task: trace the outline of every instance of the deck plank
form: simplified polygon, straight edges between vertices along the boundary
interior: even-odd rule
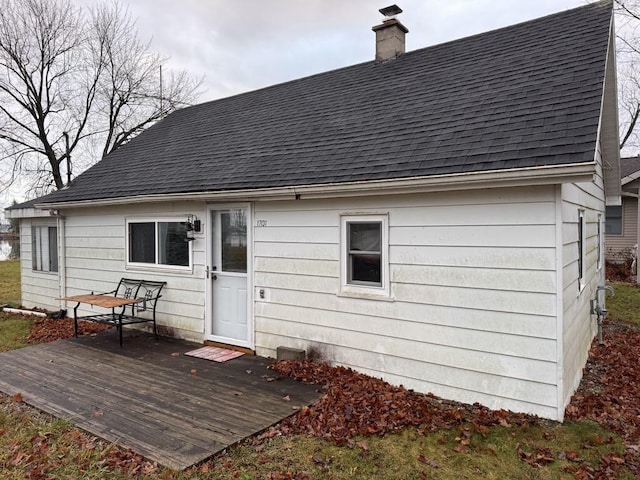
[[[68,420],[84,430],[136,452],[162,465],[181,470],[204,460],[219,451],[278,422],[304,405],[309,405],[319,398],[317,387],[302,384],[287,378],[277,378],[267,367],[269,360],[246,355],[221,364],[183,354],[200,346],[174,339],[156,339],[141,332],[128,332],[124,348],[119,348],[117,336],[112,331],[97,335],[66,340],[0,353],[0,391],[12,395],[20,392],[24,401],[44,411]]]

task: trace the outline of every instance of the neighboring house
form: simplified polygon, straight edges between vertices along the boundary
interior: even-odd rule
[[[606,260],[614,262],[625,262],[637,255],[637,247],[639,235],[638,230],[640,225],[638,203],[640,180],[640,157],[621,158],[621,172],[622,204],[617,206],[606,206],[606,226],[605,230],[606,236],[605,242],[606,246]]]
[[[581,377],[597,322],[589,307],[604,279],[603,246],[605,204],[620,203],[620,182],[612,1],[603,1],[506,28],[403,54],[406,29],[395,17],[376,27],[377,60],[175,111],[75,179],[70,187],[8,211],[9,216],[22,218],[23,304],[60,309],[59,296],[111,290],[122,275],[167,281],[166,292],[157,307],[164,332],[195,341],[213,341],[250,349],[260,355],[275,356],[278,345],[291,347],[422,392],[561,420]]]

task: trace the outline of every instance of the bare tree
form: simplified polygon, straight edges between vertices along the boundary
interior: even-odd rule
[[[103,4],[88,12],[73,7],[69,0],[0,0],[0,163],[5,163],[4,187],[19,177],[31,176],[38,193],[65,186],[64,170],[71,179],[71,159],[77,151],[87,153],[84,147],[89,140],[102,142],[101,155],[107,154],[171,111],[190,103],[196,97],[199,83],[190,79],[185,72],[170,75],[166,86],[160,82],[160,69],[163,59],[138,39],[135,23],[119,3]]]
[[[109,6],[105,5],[98,6],[93,12],[93,27],[96,34],[97,45],[95,49],[104,55],[103,74],[100,80],[98,92],[99,103],[99,123],[105,126],[105,136],[102,152],[103,156],[114,150],[148,126],[174,110],[190,103],[199,84],[190,79],[186,72],[165,72],[165,78],[162,77],[162,64],[164,60],[159,54],[150,51],[148,43],[141,42],[138,37],[130,34],[135,30],[135,23],[130,16],[118,3]]]
[[[638,131],[638,122],[640,118],[640,0],[615,0],[616,5],[617,49],[620,131],[620,149],[625,149],[630,152],[636,153],[640,147],[640,135]]]

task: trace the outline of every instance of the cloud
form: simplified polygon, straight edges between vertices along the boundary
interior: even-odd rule
[[[141,34],[146,37],[153,36],[152,47],[171,58],[167,66],[186,70],[197,77],[205,74],[207,91],[202,100],[217,98],[353,64],[371,60],[374,54],[374,34],[370,29],[383,19],[377,10],[387,3],[377,4],[368,0],[351,0],[347,2],[335,0],[237,0],[232,2],[189,0],[178,2],[166,0],[137,0],[130,5],[131,13],[137,16]],[[410,30],[407,39],[407,49],[412,50],[497,28],[584,4],[582,0],[544,0],[515,2],[511,0],[444,0],[428,2],[421,0],[406,0],[398,3],[404,11],[399,18]]]

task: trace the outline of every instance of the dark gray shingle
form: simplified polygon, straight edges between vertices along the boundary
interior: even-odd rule
[[[636,172],[640,171],[640,156],[635,157],[620,158],[621,174],[621,178],[624,178]]]
[[[400,178],[593,161],[600,113],[612,4],[607,0],[506,28],[415,51],[383,64],[365,63],[190,107],[173,113],[79,176],[71,187],[48,196],[48,203],[156,194],[217,191]]]

